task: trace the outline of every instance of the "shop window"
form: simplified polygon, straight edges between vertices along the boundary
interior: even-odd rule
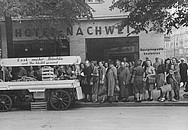
[[[106,1],[104,0],[86,0],[86,3],[104,3]]]
[[[14,56],[17,57],[31,57],[54,56],[66,56],[70,55],[70,49],[69,45],[70,45],[68,41],[64,39],[60,42],[58,42],[46,40],[37,41],[39,40],[23,41],[18,41],[14,42]]]

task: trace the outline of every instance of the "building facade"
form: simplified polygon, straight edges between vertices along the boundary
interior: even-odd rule
[[[178,59],[184,58],[184,59],[188,60],[188,28],[186,27],[182,27],[179,29],[173,29],[172,32],[173,33],[168,36],[168,40],[165,43],[166,53],[166,57],[171,57],[169,58],[176,57]]]
[[[111,5],[111,1],[102,1],[89,1],[90,6],[95,10],[94,14],[94,20],[89,21],[87,20],[80,20],[80,24],[76,24],[71,27],[67,27],[64,25],[58,25],[57,28],[64,32],[69,38],[69,40],[62,39],[62,43],[53,42],[45,38],[44,35],[46,31],[45,28],[37,28],[32,25],[33,20],[23,20],[21,23],[17,22],[13,22],[13,39],[14,45],[15,57],[25,57],[59,55],[80,55],[83,61],[86,59],[93,60],[98,60],[117,59],[121,60],[124,56],[130,61],[137,59],[141,59],[143,60],[147,57],[153,61],[157,57],[165,58],[166,54],[164,48],[164,35],[153,32],[147,33],[143,32],[138,35],[127,35],[131,32],[131,28],[126,27],[122,30],[120,30],[114,26],[121,21],[123,17],[126,17],[126,14],[123,14],[118,10],[109,11],[109,6]],[[6,40],[4,23],[1,23],[1,40],[2,56],[7,58],[7,40]]]

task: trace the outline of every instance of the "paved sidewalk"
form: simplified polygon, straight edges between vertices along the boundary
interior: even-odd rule
[[[181,88],[180,91],[180,100],[176,102],[169,101],[161,102],[157,101],[157,97],[158,98],[160,93],[158,89],[157,91],[156,88],[153,92],[153,95],[154,101],[144,101],[140,103],[132,102],[120,102],[116,103],[118,102],[108,103],[98,103],[86,102],[88,103],[82,102],[78,102],[76,106],[74,107],[126,107],[147,106],[188,106],[188,98],[188,93],[183,92],[184,88]],[[130,96],[129,99],[133,100],[133,96]],[[183,94],[184,96],[185,93],[187,96],[186,98],[184,98]]]

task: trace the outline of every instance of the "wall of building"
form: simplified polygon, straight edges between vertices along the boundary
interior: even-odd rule
[[[95,2],[93,3],[91,2],[87,4],[91,5],[89,6],[95,10],[95,12],[93,12],[93,16],[96,17],[117,17],[125,15],[125,13],[119,11],[121,10],[117,9],[109,10],[109,8],[112,4],[112,0],[104,0],[104,2],[96,3]]]
[[[112,26],[119,22],[119,20],[112,20],[108,19],[106,20],[98,20],[91,22],[83,21],[78,25],[73,26],[73,33],[72,35],[68,34],[68,36],[70,39],[71,46],[71,50],[70,51],[72,55],[77,55],[79,54],[84,60],[86,57],[86,52],[85,39],[88,38],[103,38],[120,37],[127,37],[127,36],[129,32],[129,28],[127,27],[123,30],[121,31],[114,27]]]
[[[125,27],[124,30],[121,31],[115,28],[113,33],[108,33],[106,32],[106,28],[108,28],[108,29],[116,23],[117,23],[121,20],[111,20],[107,19],[109,20],[98,20],[92,23],[93,22],[87,22],[85,21],[83,22],[79,25],[75,25],[73,28],[73,35],[69,35],[71,42],[71,54],[74,55],[81,55],[82,59],[84,59],[86,58],[85,51],[86,50],[85,43],[85,38],[97,38],[122,37],[127,37],[128,33],[130,33],[131,29],[129,27]],[[153,61],[156,57],[165,58],[164,43],[164,35],[162,34],[158,34],[154,32],[148,33],[143,32],[138,35],[131,35],[128,37],[135,36],[139,36],[139,53],[140,59],[144,60],[147,56],[148,57]],[[80,28],[82,30],[83,34],[80,34],[80,32],[77,36],[77,33]],[[93,33],[91,35],[87,33],[88,30]],[[99,28],[101,28],[101,33],[98,33]]]
[[[170,40],[168,41],[170,42],[166,42],[165,46],[166,50],[166,56],[171,58],[172,57],[176,57],[177,59],[184,58],[188,60],[188,28],[186,27],[181,27],[178,29],[173,28],[172,32],[173,33],[169,35]]]
[[[113,26],[118,23],[122,19],[96,19],[98,20],[88,21],[81,21],[80,24],[75,24],[72,28],[70,27],[66,27],[63,25],[58,26],[58,30],[59,29],[65,33],[70,39],[70,55],[77,55],[81,56],[82,60],[86,59],[86,48],[85,39],[92,38],[109,38],[126,37],[131,31],[130,27],[125,27],[122,31],[117,28]],[[165,58],[164,49],[164,38],[163,34],[158,34],[154,32],[148,33],[143,32],[138,35],[134,35],[132,34],[128,37],[137,36],[139,37],[139,58],[143,60],[147,57],[149,57],[152,61],[156,57],[158,57]],[[42,40],[47,39],[43,36],[45,33],[45,28],[43,29],[36,28],[32,23],[32,21],[23,21],[22,23],[16,22],[14,22],[13,27],[13,40],[16,41],[22,41],[38,40]],[[2,36],[2,41],[4,50],[3,54],[5,58],[7,54],[6,47],[6,40],[5,36],[4,29],[1,29],[3,35]],[[4,28],[4,26],[1,27]]]

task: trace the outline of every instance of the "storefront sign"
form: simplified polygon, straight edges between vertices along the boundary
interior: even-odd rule
[[[116,54],[127,53],[131,53],[135,51],[134,46],[126,46],[122,47],[118,47],[107,49],[105,51],[106,54]]]
[[[117,32],[117,34],[122,34],[124,33],[122,29],[121,31],[121,29],[117,27],[117,28],[113,26],[92,26],[86,27],[86,30],[80,26],[76,27],[78,28],[68,27],[67,30],[67,35],[87,35],[85,34],[90,35],[105,35],[103,34],[107,35],[111,35],[109,34],[113,35],[115,32],[116,30]],[[129,34],[129,26],[127,26],[127,32],[125,33]]]
[[[12,58],[2,59],[1,62],[1,66],[37,66],[54,65],[63,65],[76,64],[80,64],[81,60],[82,59],[78,56],[68,56],[62,57],[58,56],[56,57],[41,57],[25,58]]]
[[[139,50],[144,53],[142,54],[145,55],[160,55],[162,50],[163,51],[165,50],[162,48],[144,48],[146,49],[142,48]]]
[[[112,35],[116,33],[117,31],[117,34],[124,34],[123,30],[120,30],[120,28],[116,28],[113,26],[95,26],[83,27],[79,26],[75,28],[71,27],[67,27],[66,30],[66,32],[67,36],[71,36],[74,35],[78,36],[85,35]],[[13,32],[13,37],[18,39],[19,38],[25,38],[23,37],[32,38],[43,38],[49,34],[50,32],[51,31],[47,28],[40,29],[38,28],[15,28]],[[129,32],[129,26],[127,26],[127,35]],[[63,30],[60,30],[60,32],[63,32]]]

